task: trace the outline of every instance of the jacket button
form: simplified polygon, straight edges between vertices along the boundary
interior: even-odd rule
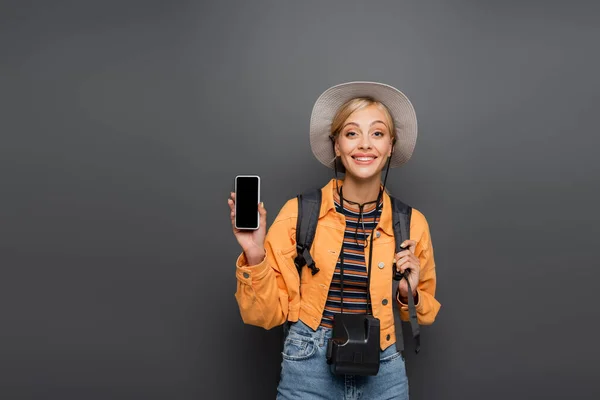
[[[390,334],[387,334],[386,339],[388,342],[390,339]]]
[[[250,277],[250,274],[246,272],[244,272],[243,275],[243,277],[247,279],[248,278]]]
[[[378,265],[379,268],[382,269],[385,267],[385,263],[384,262],[380,262]]]
[[[378,230],[375,235],[377,239],[378,238],[379,238],[381,234]]]
[[[383,299],[382,302],[382,303],[384,306],[388,304],[388,300],[387,299]]]

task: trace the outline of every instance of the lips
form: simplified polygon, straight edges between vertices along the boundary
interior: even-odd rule
[[[352,157],[355,162],[356,163],[360,165],[368,165],[372,163],[377,157],[372,155],[354,155]]]

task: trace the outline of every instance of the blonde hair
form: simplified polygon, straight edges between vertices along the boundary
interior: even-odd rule
[[[392,137],[392,143],[395,144],[396,140],[395,127],[393,119],[388,109],[384,104],[369,97],[358,97],[350,100],[343,104],[333,118],[331,126],[330,136],[334,141],[339,134],[345,122],[350,115],[356,111],[361,110],[372,105],[374,105],[384,113],[386,121],[386,125],[389,130]]]

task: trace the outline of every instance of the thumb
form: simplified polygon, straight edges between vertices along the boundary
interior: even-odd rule
[[[262,223],[266,222],[266,218],[267,212],[264,206],[264,203],[260,201],[258,209],[261,221],[261,223]]]

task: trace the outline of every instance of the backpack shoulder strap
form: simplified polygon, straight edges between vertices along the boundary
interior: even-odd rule
[[[403,243],[402,242],[410,238],[410,224],[412,212],[412,208],[395,197],[390,196],[392,207],[392,212],[393,228],[395,240],[395,253],[405,250],[399,246]],[[417,354],[420,350],[420,329],[418,323],[414,301],[413,297],[409,295],[408,297],[409,317],[412,333],[416,343],[415,351]],[[400,316],[400,311],[398,307],[394,307],[394,314],[396,337],[396,347],[398,351],[402,351],[404,346],[401,326],[402,322]],[[407,279],[408,287],[410,293],[412,290],[409,281],[404,275],[399,273],[393,267],[394,278],[392,281],[392,293],[395,298],[398,289],[399,283],[402,278]]]
[[[301,270],[304,265],[311,269],[313,275],[319,272],[311,255],[310,251],[315,234],[321,205],[321,190],[318,189],[298,195],[298,213],[296,229],[296,243],[297,255],[294,262],[300,276]]]
[[[297,254],[294,260],[300,279],[303,266],[310,268],[313,275],[319,271],[310,253],[310,249],[315,235],[321,204],[321,189],[306,192],[297,196],[298,202],[298,213],[296,227],[296,246]],[[284,340],[287,336],[291,322],[289,320],[287,324],[283,324]]]
[[[403,250],[400,246],[402,242],[410,238],[410,223],[412,212],[412,208],[395,197],[390,196],[392,207],[393,231],[394,231],[396,246],[395,245],[396,252]]]

